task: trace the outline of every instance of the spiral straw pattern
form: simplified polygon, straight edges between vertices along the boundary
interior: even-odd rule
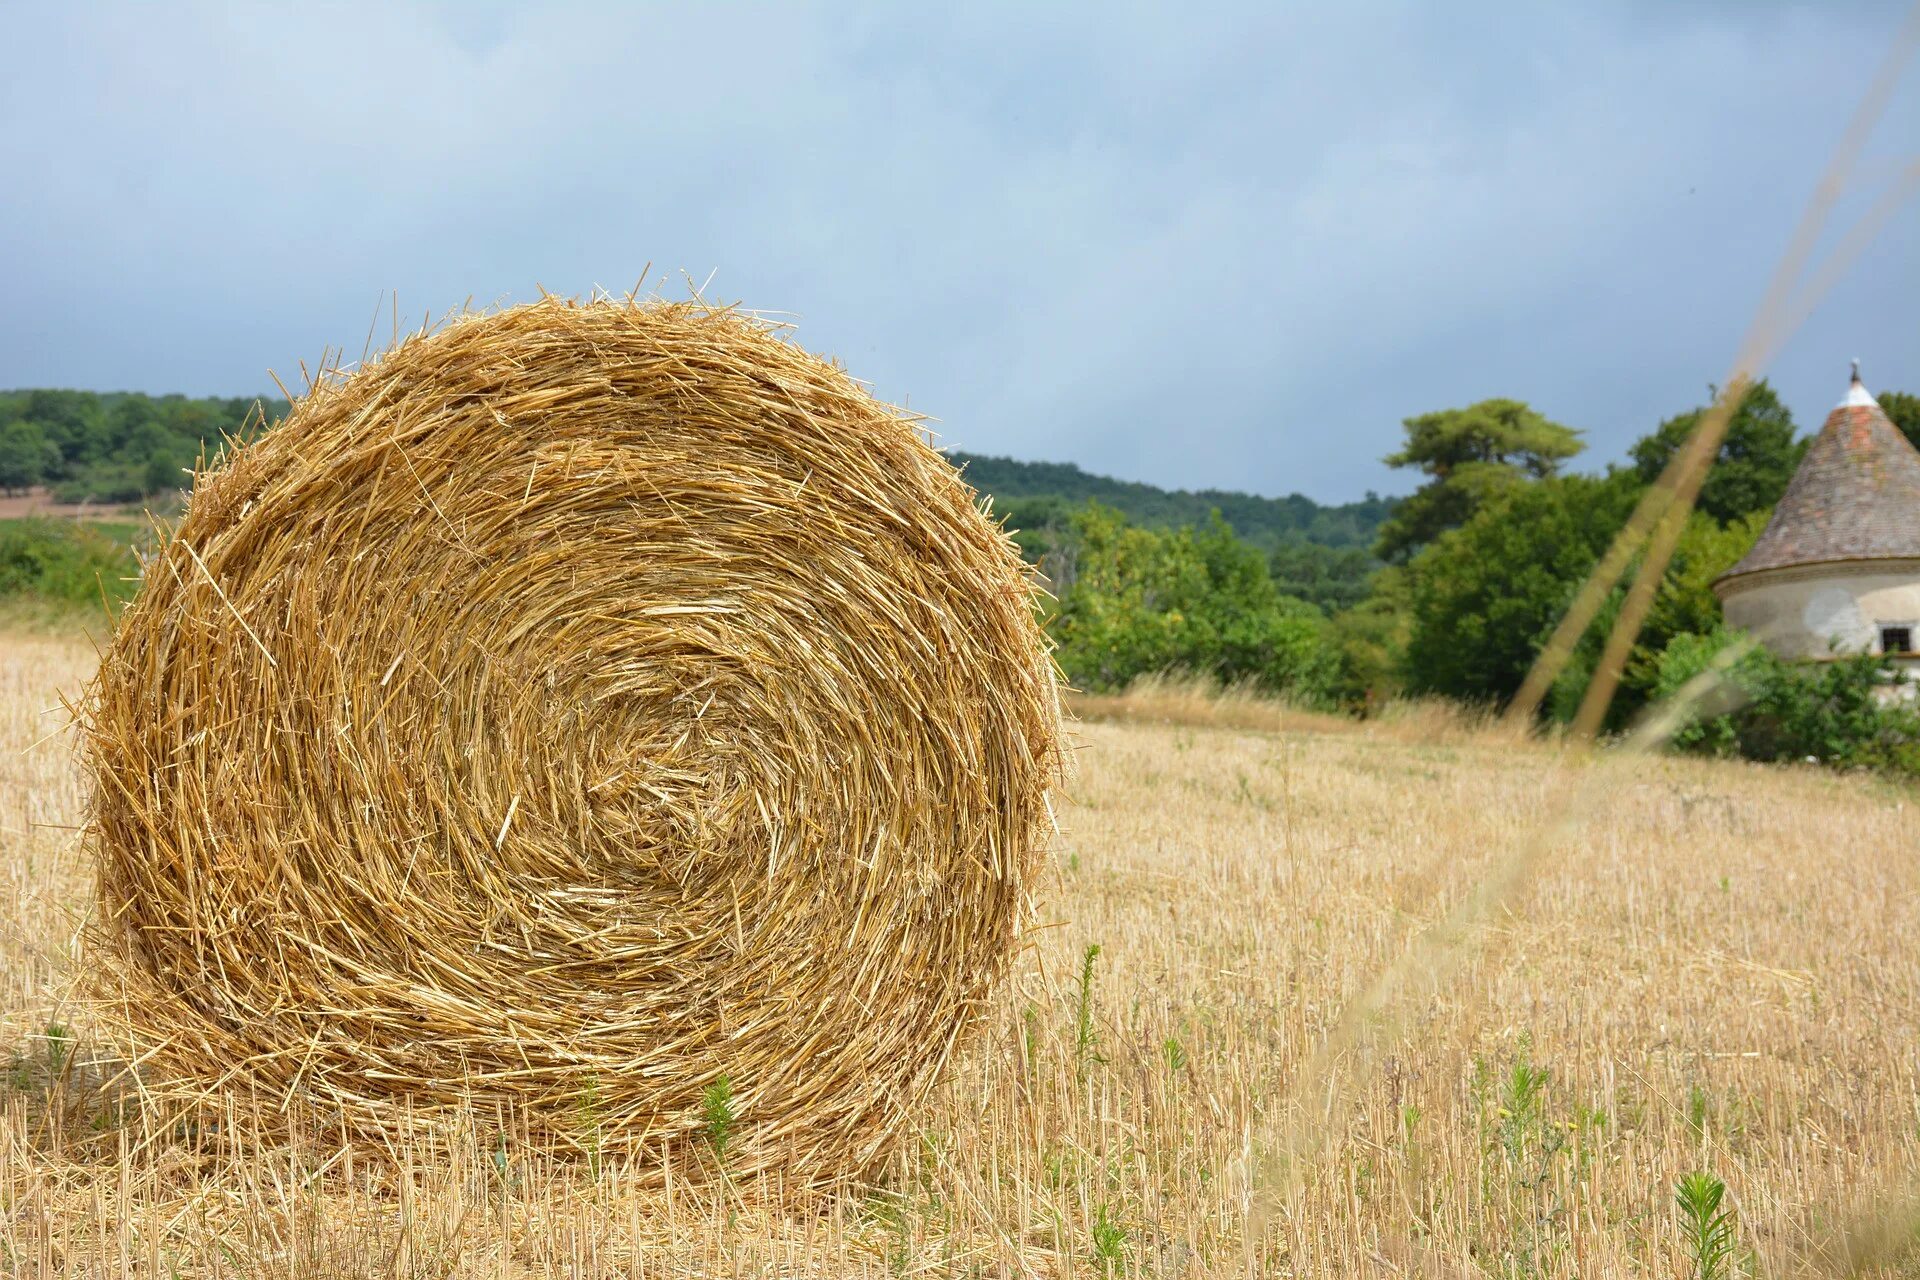
[[[298,1100],[376,1138],[454,1115],[513,1113],[543,1137],[669,1160],[706,1131],[703,1097],[724,1075],[738,1116],[730,1168],[821,1184],[869,1169],[947,1061],[1016,947],[1061,760],[1058,698],[1027,570],[961,478],[906,416],[760,321],[700,303],[546,300],[418,333],[360,370],[323,378],[286,417],[200,477],[183,520],[148,565],[83,705],[99,903],[90,943],[106,1007],[147,1079]]]

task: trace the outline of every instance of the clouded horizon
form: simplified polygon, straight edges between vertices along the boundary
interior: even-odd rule
[[[1177,487],[1243,489],[1340,501],[1411,485],[1381,464],[1409,415],[1503,394],[1588,433],[1587,467],[1602,464],[1723,377],[1813,187],[1906,10],[1891,2],[1848,5],[1328,6],[1277,12],[1279,6],[899,9],[482,6],[17,6],[7,15],[16,53],[0,90],[0,255],[11,303],[0,316],[0,384],[250,396],[337,346],[354,356],[393,292],[413,324],[472,299],[484,305],[647,282],[794,318],[800,344],[837,357],[881,395],[933,416],[944,443]],[[1871,388],[1920,391],[1920,207],[1905,205],[1766,370],[1805,430],[1818,426],[1857,355]],[[1920,150],[1920,68],[1911,68],[1873,135],[1835,224],[1841,232]]]

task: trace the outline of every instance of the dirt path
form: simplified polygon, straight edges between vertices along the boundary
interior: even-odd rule
[[[137,519],[142,515],[140,508],[104,503],[62,503],[55,501],[50,492],[43,487],[36,486],[24,492],[0,492],[0,519],[36,516],[79,519],[114,520]]]

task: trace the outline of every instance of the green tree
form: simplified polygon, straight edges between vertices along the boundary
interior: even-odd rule
[[[1772,507],[1783,493],[1805,451],[1805,442],[1797,441],[1793,417],[1767,382],[1762,379],[1749,388],[1731,416],[1717,456],[1701,488],[1696,509],[1725,524],[1760,509]],[[1669,418],[1629,450],[1639,477],[1648,484],[1656,480],[1692,433],[1706,410],[1703,406]]]
[[[258,402],[241,398],[190,398],[178,395],[151,397],[141,394],[39,389],[0,393],[0,434],[9,434],[21,423],[30,424],[48,445],[37,477],[65,500],[132,501],[159,488],[176,489],[183,480],[179,470],[203,454],[216,455],[227,438],[249,436],[268,420],[284,416],[289,406],[283,401]],[[22,470],[17,442],[9,462],[15,475]]]
[[[1556,474],[1560,463],[1581,451],[1580,432],[1551,421],[1517,400],[1491,399],[1463,408],[1425,414],[1404,420],[1407,439],[1404,449],[1384,459],[1391,466],[1417,468],[1431,478],[1398,506],[1381,527],[1374,550],[1383,560],[1401,562],[1448,530],[1464,525],[1479,508],[1525,479],[1541,479]]]
[[[1332,624],[1341,655],[1347,685],[1343,690],[1343,701],[1364,709],[1380,706],[1401,691],[1406,647],[1410,631],[1409,572],[1405,566],[1383,566],[1369,578],[1367,597],[1333,617]]]
[[[1886,415],[1916,448],[1920,448],[1920,395],[1895,391],[1881,393],[1876,397]]]
[[[1092,499],[1122,512],[1131,522],[1150,528],[1167,529],[1203,526],[1216,508],[1238,536],[1266,550],[1295,538],[1336,548],[1370,546],[1380,523],[1396,502],[1370,492],[1362,500],[1325,507],[1297,493],[1277,498],[1222,490],[1174,490],[1092,474],[1071,463],[1028,462],[955,451],[949,456],[979,492],[992,495],[995,511],[1010,514],[1024,501],[1034,499],[1061,501],[1076,510]]]
[[[1603,479],[1573,474],[1510,487],[1483,504],[1464,525],[1439,537],[1408,564],[1410,584],[1405,674],[1410,688],[1477,702],[1504,701],[1514,693],[1572,597],[1630,511],[1639,489],[1631,473],[1618,472]]]
[[[41,482],[46,476],[50,467],[57,464],[58,452],[47,440],[39,423],[18,419],[0,425],[0,491],[17,491]]]
[[[1284,594],[1305,600],[1329,612],[1354,606],[1367,597],[1369,576],[1380,567],[1378,561],[1363,547],[1336,548],[1295,538],[1282,542],[1269,553],[1269,565],[1277,587]]]
[[[43,389],[26,393],[23,416],[41,424],[48,440],[59,450],[62,468],[71,469],[99,457],[108,447],[106,418],[97,395],[82,391]]]
[[[1115,510],[1091,503],[1076,517],[1073,563],[1050,624],[1062,668],[1078,687],[1115,690],[1148,673],[1183,671],[1230,681],[1244,681],[1312,703],[1331,702],[1339,687],[1339,654],[1324,615],[1310,604],[1280,595],[1259,550],[1239,540],[1217,515],[1205,528],[1164,532],[1131,525]]]
[[[161,454],[149,458],[142,470],[142,480],[143,496],[148,496],[183,487],[187,479],[181,467]]]

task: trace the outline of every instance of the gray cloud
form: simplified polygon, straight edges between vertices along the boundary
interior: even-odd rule
[[[12,304],[0,317],[0,384],[246,393],[336,345],[357,354],[382,293],[397,290],[406,315],[638,281],[712,276],[710,295],[796,316],[801,341],[937,419],[950,443],[1160,481],[1342,498],[1406,483],[1379,465],[1406,414],[1506,393],[1586,430],[1600,461],[1721,377],[1812,185],[1902,13],[1898,6],[1728,6],[1216,8],[1206,15],[1133,7],[900,9],[553,7],[46,7],[13,12],[14,72],[0,88],[0,265]],[[1856,354],[1875,385],[1919,387],[1920,220],[1911,210],[1882,236],[1783,353],[1773,375],[1803,422],[1823,414]],[[1866,178],[1920,151],[1918,71],[1874,136]]]

